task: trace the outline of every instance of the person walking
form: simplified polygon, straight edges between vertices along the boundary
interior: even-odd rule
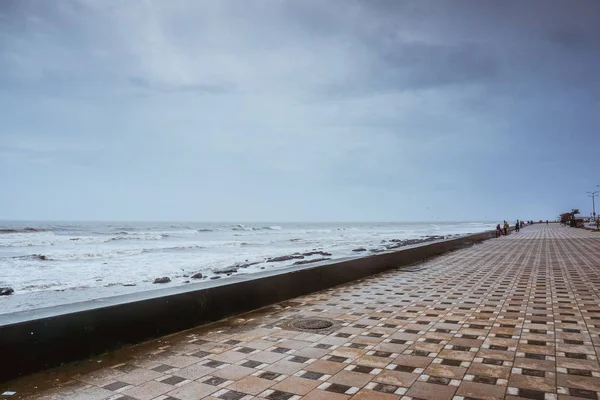
[[[508,233],[508,229],[509,225],[507,221],[505,219],[503,227],[505,237]]]
[[[503,232],[501,227],[500,224],[497,224],[496,229],[496,238],[497,238],[503,235]]]
[[[519,232],[520,230],[520,223],[518,219],[516,222],[515,228],[516,232]]]

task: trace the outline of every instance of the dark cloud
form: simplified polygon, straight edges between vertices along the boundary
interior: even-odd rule
[[[321,92],[326,96],[361,96],[378,93],[387,93],[430,89],[458,85],[471,85],[484,84],[495,79],[498,74],[498,65],[494,56],[477,44],[467,43],[452,45],[440,45],[421,42],[410,42],[398,41],[368,50],[371,57],[362,68],[358,70],[357,75],[348,81],[325,86]]]
[[[389,83],[400,88],[416,89],[435,87],[455,84],[474,83],[494,78],[497,71],[497,64],[492,56],[475,44],[466,43],[454,45],[434,45],[416,42],[408,42],[391,46],[381,51],[380,58],[385,64],[384,68],[391,72],[392,77],[396,78]]]
[[[600,27],[594,32],[575,29],[558,29],[550,31],[547,35],[547,39],[552,43],[556,44],[567,50],[579,50],[600,51]]]

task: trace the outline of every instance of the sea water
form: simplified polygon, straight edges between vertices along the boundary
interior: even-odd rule
[[[189,276],[198,273],[203,274],[205,281],[218,275],[220,279],[228,279],[228,274],[218,273],[222,269],[241,264],[252,264],[230,275],[234,276],[289,267],[301,259],[297,258],[280,262],[266,262],[270,258],[314,251],[323,251],[331,256],[316,255],[304,257],[303,261],[325,258],[333,259],[364,256],[386,249],[391,240],[418,239],[433,235],[446,237],[494,229],[495,224],[484,222],[388,223],[161,223],[135,223],[127,222],[97,223],[0,222],[0,287],[12,287],[15,292],[10,296],[0,296],[0,314],[153,289],[195,283]],[[168,276],[172,281],[161,285],[153,284],[154,279]],[[361,247],[367,251],[357,252]]]

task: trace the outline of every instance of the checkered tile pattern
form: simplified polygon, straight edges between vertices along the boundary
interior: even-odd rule
[[[183,333],[154,343],[154,349],[132,356],[126,363],[75,376],[71,382],[52,392],[42,393],[40,398],[170,400],[211,399],[360,399],[447,400],[504,399],[600,399],[600,233],[544,224],[525,228],[518,233],[495,239],[424,262],[417,268],[403,268],[283,303],[234,319]],[[295,318],[311,316],[339,321],[339,329],[327,335],[288,330],[289,322]]]

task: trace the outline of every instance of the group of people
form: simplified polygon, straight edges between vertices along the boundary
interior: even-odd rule
[[[510,226],[506,219],[501,227],[501,224],[497,224],[496,229],[496,237],[498,237],[504,235],[504,236],[508,235],[508,230]],[[515,226],[515,232],[519,232],[522,227],[524,226],[524,222],[519,220],[517,220]]]

